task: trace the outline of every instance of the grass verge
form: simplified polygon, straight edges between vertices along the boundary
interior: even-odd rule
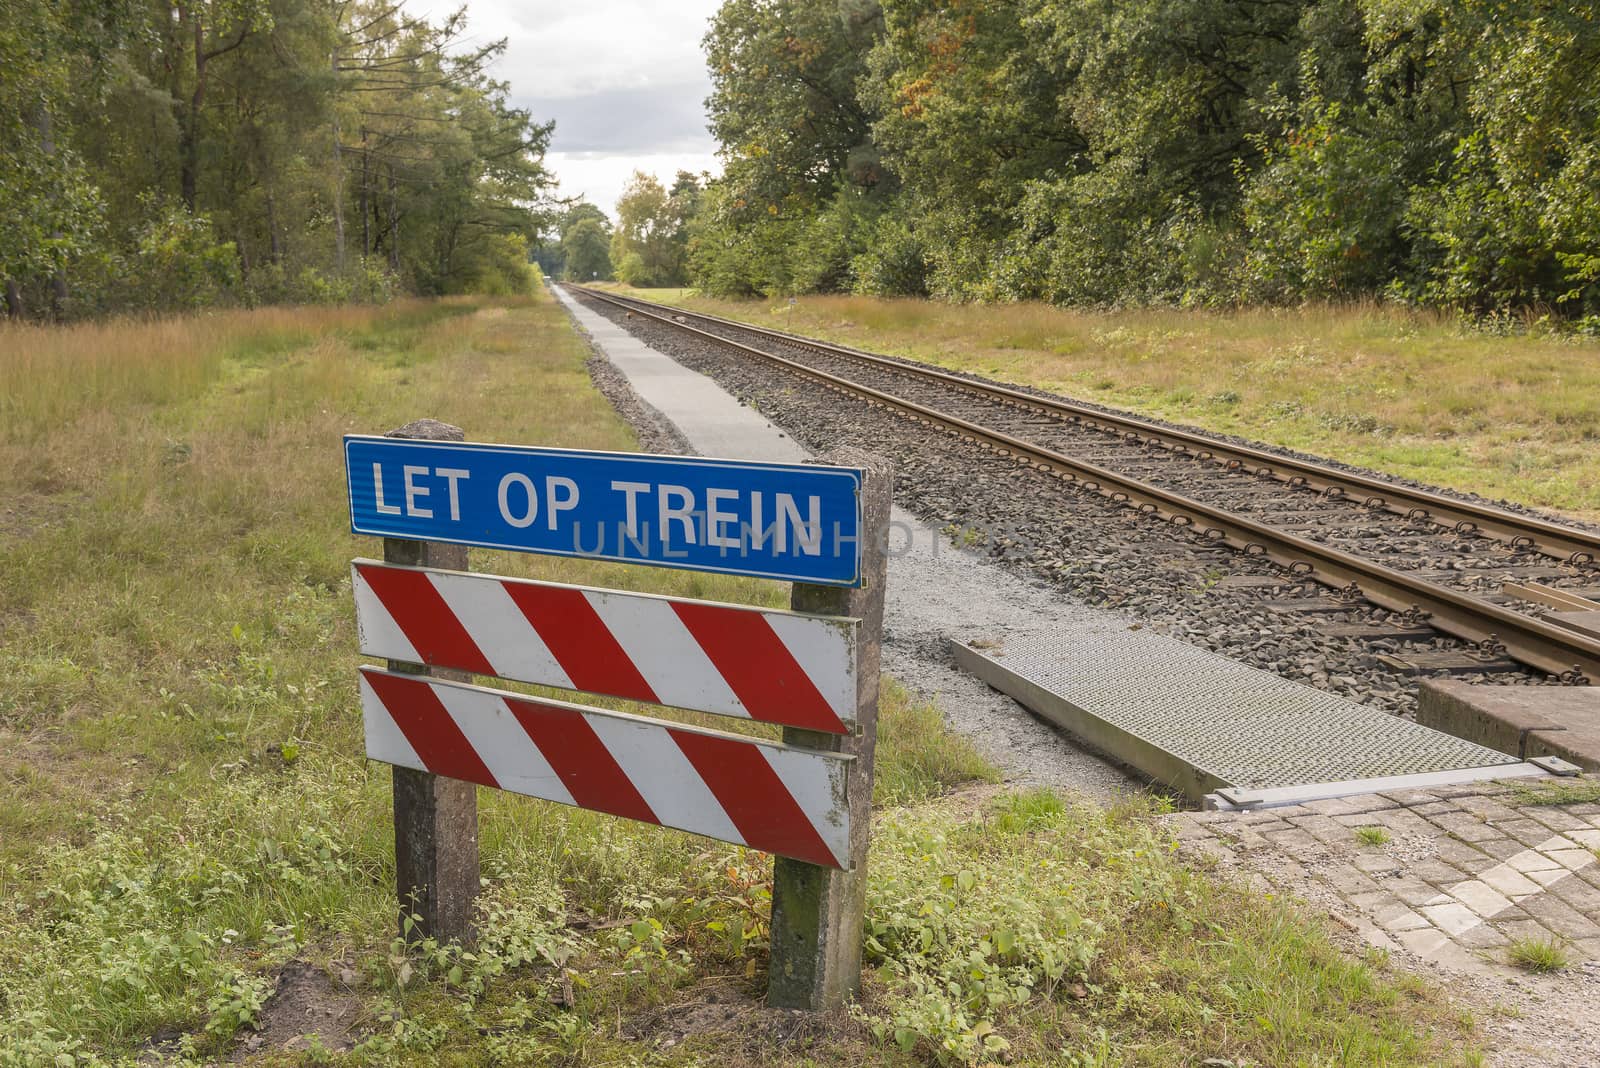
[[[1547,335],[1503,334],[1463,326],[1446,318],[1377,305],[1217,312],[1152,310],[1095,313],[1035,304],[961,306],[906,299],[808,295],[794,302],[711,300],[683,290],[644,291],[640,296],[1057,392],[1251,439],[1299,449],[1452,488],[1600,519],[1600,455],[1592,446],[1600,434],[1600,341]]]
[[[1316,922],[1186,868],[1144,802],[1108,810],[1044,793],[950,791],[997,778],[966,742],[945,732],[938,711],[886,681],[868,910],[868,984],[853,1016],[801,1022],[760,1009],[771,860],[748,851],[495,792],[482,793],[483,935],[474,953],[432,945],[407,953],[393,942],[388,771],[362,760],[347,560],[374,547],[345,533],[338,437],[430,416],[458,423],[473,437],[615,450],[634,441],[586,379],[583,347],[551,300],[277,314],[218,335],[208,319],[124,325],[129,334],[26,335],[65,353],[103,344],[145,356],[66,410],[48,407],[84,373],[73,358],[28,362],[17,402],[32,428],[0,440],[0,1066],[204,1063],[230,1057],[271,1065],[904,1065],[1012,1058],[1016,1063],[1169,1065],[1219,1057],[1260,1065],[1469,1063],[1470,1024],[1428,988],[1339,953]],[[476,552],[477,569],[771,605],[787,596],[781,583]],[[161,351],[190,369],[164,379]],[[23,367],[21,353],[4,348],[0,366]]]

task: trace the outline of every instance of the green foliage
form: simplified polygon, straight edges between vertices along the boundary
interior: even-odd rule
[[[610,261],[615,264],[617,277],[630,285],[640,287],[681,286],[686,280],[688,249],[688,221],[696,212],[700,195],[699,179],[687,172],[680,172],[671,190],[667,190],[655,176],[636,171],[616,204],[618,223],[611,236]]]
[[[1553,5],[1319,0],[1270,5],[1231,0],[933,5],[922,0],[831,2],[728,0],[705,42],[715,92],[708,103],[727,166],[707,194],[691,268],[695,284],[715,295],[817,291],[923,293],[958,300],[1043,300],[1076,305],[1285,303],[1378,296],[1477,313],[1540,307],[1586,323],[1600,307],[1600,42],[1590,5],[1568,0]]]
[[[610,221],[599,208],[583,202],[571,210],[563,221],[559,246],[560,259],[559,270],[561,277],[578,281],[609,280],[613,275],[610,245],[612,237]]]
[[[515,259],[540,228],[550,179],[541,162],[552,128],[509,104],[509,88],[483,73],[505,44],[468,45],[461,11],[434,22],[372,0],[328,5],[317,0],[203,0],[175,5],[69,0],[62,3],[13,5],[0,28],[0,202],[7,224],[0,228],[0,276],[11,316],[58,318],[239,303],[378,301],[399,291],[523,293],[528,281]]]

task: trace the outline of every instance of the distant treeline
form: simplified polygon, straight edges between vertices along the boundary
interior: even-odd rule
[[[503,44],[465,47],[463,12],[435,24],[412,17],[394,0],[26,0],[5,4],[0,26],[0,273],[7,312],[16,317],[70,317],[125,310],[163,310],[212,304],[380,299],[392,292],[509,291],[527,287],[527,246],[542,221],[535,212],[552,182],[541,164],[552,127],[507,104],[507,88],[483,73]]]
[[[1481,313],[1524,308],[1570,318],[1600,316],[1600,8],[1588,0],[727,0],[705,40],[714,90],[708,106],[727,169],[703,194],[691,231],[689,265],[695,283],[717,293],[839,291],[1095,305],[1145,303],[1207,305],[1375,297]]]

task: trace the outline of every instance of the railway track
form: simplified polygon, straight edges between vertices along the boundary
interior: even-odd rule
[[[1330,589],[1332,606],[1370,603],[1392,612],[1400,629],[1432,628],[1469,644],[1466,660],[1503,665],[1508,659],[1573,683],[1600,678],[1600,633],[1589,631],[1587,593],[1600,591],[1600,536],[1582,529],[1116,413],[828,343],[582,287],[570,287],[585,297],[713,343],[928,426],[977,441],[1000,456],[1053,474],[1209,543],[1272,560],[1287,574]]]

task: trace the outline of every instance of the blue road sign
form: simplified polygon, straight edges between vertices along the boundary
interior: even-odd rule
[[[353,532],[357,533],[843,586],[860,586],[860,489],[862,472],[857,469],[361,436],[344,438]]]

